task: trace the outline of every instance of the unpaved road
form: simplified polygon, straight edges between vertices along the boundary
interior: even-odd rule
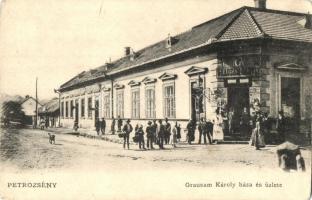
[[[48,143],[48,137],[47,132],[38,130],[28,129],[22,129],[20,130],[2,130],[0,141],[0,152],[1,170],[5,170],[8,168],[18,170],[44,169],[49,170],[56,170],[64,168],[78,168],[115,169],[136,168],[140,167],[153,168],[157,169],[162,168],[174,168],[179,166],[188,167],[236,167],[240,168],[243,167],[259,169],[264,168],[268,168],[272,169],[277,167],[277,159],[275,153],[275,147],[269,145],[258,152],[248,145],[234,144],[208,145],[191,145],[182,144],[175,148],[170,145],[165,146],[167,150],[158,150],[160,149],[141,151],[137,145],[132,145],[129,150],[124,150],[120,144],[113,143],[100,140],[61,134],[56,134],[56,144],[52,145]],[[311,161],[310,159],[311,151],[302,149],[302,153],[305,158],[307,166],[310,166]]]
[[[0,199],[146,199],[276,199],[307,199],[310,190],[311,180],[311,148],[302,149],[302,153],[306,163],[307,171],[303,173],[289,173],[281,172],[277,167],[277,160],[274,146],[270,146],[258,151],[248,145],[227,144],[217,145],[194,145],[180,144],[175,150],[169,145],[165,146],[166,150],[140,151],[137,145],[132,145],[130,150],[123,150],[122,145],[101,140],[69,135],[56,134],[56,145],[48,144],[48,136],[46,131],[27,129],[19,130],[2,130],[0,137]],[[56,182],[58,187],[49,189],[43,188],[14,188],[8,187],[8,183],[19,182],[43,182]],[[211,183],[212,188],[194,188],[186,187],[186,183]],[[233,183],[236,187],[217,187],[217,182]],[[283,184],[281,188],[264,187],[264,183],[273,183]],[[254,187],[237,187],[241,183],[252,183]],[[263,187],[255,188],[256,181],[262,183]]]

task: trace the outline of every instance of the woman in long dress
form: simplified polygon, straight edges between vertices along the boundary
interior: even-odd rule
[[[217,143],[224,140],[223,126],[223,118],[220,111],[220,109],[219,107],[216,111],[216,115],[214,120],[213,133],[213,141],[214,139],[215,143]]]
[[[255,127],[252,132],[251,138],[250,140],[250,144],[251,146],[255,146],[256,150],[258,150],[262,147],[265,147],[264,136],[262,120],[262,116],[259,114],[257,114],[256,118]]]

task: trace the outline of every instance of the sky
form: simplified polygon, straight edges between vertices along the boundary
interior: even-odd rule
[[[111,58],[113,60],[117,59],[123,55],[125,46],[131,46],[135,51],[164,39],[170,34],[172,35],[189,30],[191,27],[219,16],[242,6],[254,6],[254,0],[140,0],[39,0],[0,0],[0,93],[5,93],[11,95],[28,95],[35,96],[35,81],[38,76],[38,99],[46,99],[58,96],[53,91],[61,85],[79,73],[102,65]],[[307,13],[312,13],[312,0],[267,0],[267,8]]]

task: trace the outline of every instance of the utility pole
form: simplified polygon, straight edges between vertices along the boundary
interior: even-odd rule
[[[58,99],[59,109],[58,125],[58,127],[61,127],[60,116],[61,118],[61,104],[60,99],[61,101],[60,97],[61,99],[61,94],[59,90],[55,89],[54,88],[54,92],[57,93],[58,93],[59,97]]]
[[[37,87],[38,79],[36,76],[36,112],[35,110],[36,113],[34,125],[36,126],[34,126],[36,129],[37,125],[38,113],[38,98]]]

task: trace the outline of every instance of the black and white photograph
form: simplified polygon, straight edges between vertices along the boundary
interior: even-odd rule
[[[312,0],[165,0],[161,1],[145,0],[0,0],[0,200],[75,199],[132,199],[181,200],[185,199],[256,200],[274,199],[293,200],[309,200],[312,196],[311,172],[312,94]]]

